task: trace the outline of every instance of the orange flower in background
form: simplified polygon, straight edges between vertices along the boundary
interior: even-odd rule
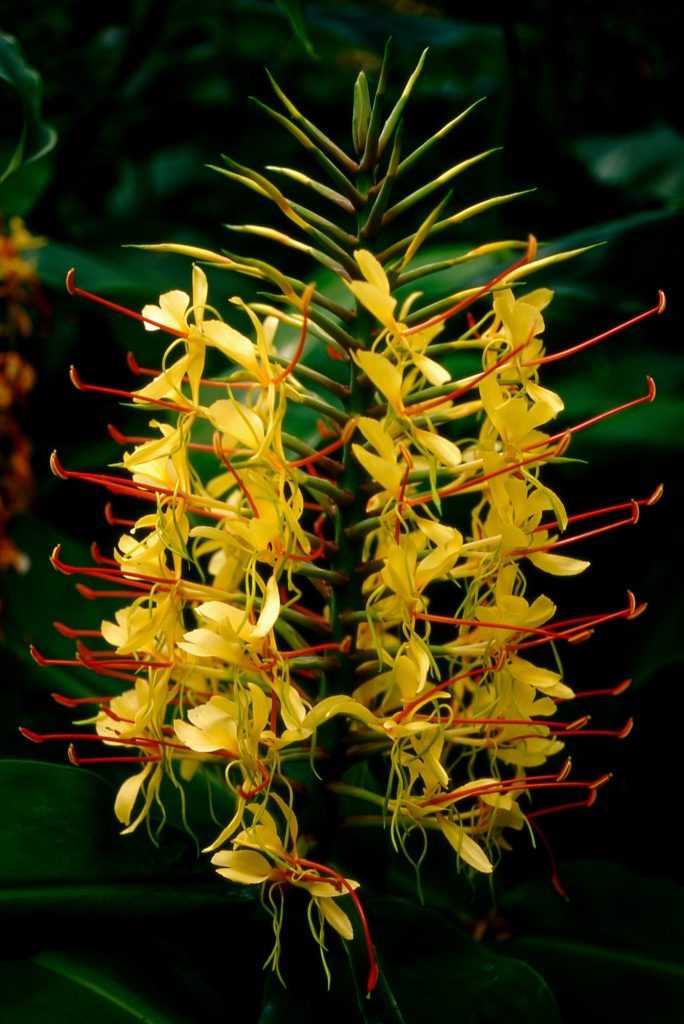
[[[35,374],[33,367],[24,355],[11,349],[0,354],[0,570],[11,568],[21,572],[28,570],[28,559],[16,546],[7,532],[12,519],[29,506],[33,491],[33,476],[31,466],[31,445],[20,424],[20,413],[34,384]],[[7,339],[11,344],[32,334],[34,316],[45,312],[39,277],[34,264],[27,255],[44,245],[46,240],[31,235],[20,218],[10,218],[7,233],[3,233],[0,219],[0,339]]]

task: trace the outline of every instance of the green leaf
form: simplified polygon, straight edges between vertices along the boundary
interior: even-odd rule
[[[643,132],[614,136],[595,136],[578,139],[574,145],[575,151],[594,178],[602,184],[627,190],[631,196],[652,200],[656,199],[669,205],[679,206],[684,200],[684,136],[666,125],[657,125]]]
[[[680,1022],[684,990],[684,888],[669,880],[643,877],[617,864],[585,862],[563,867],[561,873],[570,901],[562,901],[547,884],[532,882],[522,886],[502,898],[502,911],[511,923],[514,939],[499,948],[525,960],[544,974],[558,998],[565,1020],[604,1021],[606,1008],[614,1004],[617,992],[622,1005],[630,1007],[630,1019],[665,1024]]]
[[[39,887],[51,890],[59,902],[63,887],[111,884],[124,880],[137,881],[158,873],[179,857],[179,844],[171,838],[160,855],[143,832],[120,838],[112,809],[115,790],[98,776],[86,770],[31,761],[0,761],[0,788],[3,810],[3,842],[0,848],[0,887]],[[4,888],[2,898],[12,899],[12,892]],[[43,897],[34,892],[34,903]]]
[[[537,1021],[547,1024],[560,1020],[553,998],[542,977],[518,960],[494,954],[456,927],[442,914],[400,899],[367,900],[373,936],[377,946],[382,976],[379,989],[389,1005],[386,1020],[404,1024],[419,1021],[423,1024],[443,1024],[446,1012],[470,1024],[493,1024],[504,1018],[508,1024],[532,1024]]]
[[[86,1021],[98,1020],[98,1024],[129,1024],[134,1021],[149,1024],[189,1024],[189,1019],[183,1015],[169,1014],[155,1006],[137,991],[116,981],[107,965],[94,966],[84,963],[82,954],[52,952],[40,954],[31,961],[0,961],[0,983],[3,989],[3,1012],[16,1024],[60,1024],[75,1020]]]
[[[0,208],[6,214],[23,213],[48,180],[39,176],[34,179],[27,195],[22,196],[20,191],[4,190],[6,180],[17,186],[11,180],[18,171],[30,164],[34,164],[49,153],[56,143],[56,132],[42,120],[42,82],[39,74],[27,64],[16,40],[12,36],[1,34],[0,39],[0,80],[7,83],[18,115],[16,119],[18,129],[16,137],[4,144],[10,148],[0,150]]]

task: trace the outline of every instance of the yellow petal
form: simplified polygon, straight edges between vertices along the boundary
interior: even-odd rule
[[[590,562],[547,552],[536,552],[528,556],[530,561],[539,569],[553,575],[565,575],[570,576],[580,574],[590,566]]]
[[[403,467],[387,460],[368,451],[357,444],[353,444],[352,449],[355,456],[369,474],[371,478],[381,484],[384,489],[395,495],[399,492],[404,472]]]
[[[217,868],[218,874],[233,881],[244,884],[258,884],[264,881],[270,876],[272,869],[271,865],[267,859],[256,851],[248,850],[239,850],[235,851],[221,851],[212,856],[212,862]]]
[[[462,828],[451,822],[441,821],[440,827],[449,842],[464,861],[476,870],[485,873],[493,872],[493,866],[483,849]]]
[[[565,408],[564,403],[560,397],[556,393],[533,382],[529,381],[526,386],[526,390],[535,403],[539,403],[548,406],[554,417]]]
[[[441,435],[426,430],[416,429],[415,431],[416,439],[420,445],[432,454],[444,465],[454,468],[459,467],[462,461],[462,455],[460,450],[456,444]]]
[[[391,436],[384,428],[380,421],[367,417],[359,417],[357,425],[366,439],[376,450],[381,456],[391,462],[395,461],[395,444]]]
[[[318,898],[316,903],[327,923],[347,941],[353,940],[353,928],[350,919],[334,900],[330,899],[324,899]]]
[[[252,372],[257,373],[259,368],[254,344],[246,337],[225,323],[218,321],[211,321],[204,324],[204,333],[212,344],[232,360]]]
[[[182,331],[186,330],[185,319],[185,313],[190,301],[189,296],[185,292],[178,290],[173,290],[160,296],[159,306],[147,305],[142,309],[142,315],[163,325]],[[156,331],[161,328],[145,322],[144,326],[147,331]]]
[[[182,650],[197,657],[214,657],[229,662],[237,661],[240,653],[238,645],[229,643],[217,634],[208,629],[200,628],[186,633],[183,641],[178,642],[177,646]]]
[[[208,287],[206,275],[203,269],[198,264],[193,264],[192,273],[193,309],[195,322],[198,326],[202,323],[208,292]]]
[[[380,290],[390,294],[390,289],[389,282],[385,272],[382,266],[374,255],[369,250],[355,250],[354,257],[366,281]]]
[[[520,681],[555,697],[568,698],[573,697],[573,691],[561,682],[560,674],[533,664],[525,659],[512,655],[508,663],[508,669],[513,677]]]
[[[244,405],[233,400],[224,399],[213,403],[206,411],[213,425],[231,440],[247,448],[255,450],[264,442],[264,426],[262,420],[255,412]]]
[[[128,825],[134,806],[144,782],[152,770],[153,765],[146,765],[140,772],[126,779],[119,789],[115,799],[114,810],[116,818],[124,825]]]
[[[396,411],[401,411],[402,407],[401,395],[402,383],[402,375],[398,367],[385,357],[375,352],[359,351],[354,354],[354,359],[375,386],[379,392],[385,396]]]
[[[266,636],[273,627],[278,618],[280,611],[280,600],[278,587],[275,576],[271,576],[267,584],[263,600],[262,607],[257,623],[252,632],[252,636],[256,638],[261,638]]]
[[[426,356],[418,354],[413,354],[413,362],[427,380],[434,386],[441,386],[451,379],[451,373],[443,366],[434,360]]]
[[[361,304],[384,326],[390,329],[395,329],[396,325],[394,317],[394,310],[396,306],[396,300],[389,295],[372,285],[365,282],[353,281],[347,282],[347,286]]]

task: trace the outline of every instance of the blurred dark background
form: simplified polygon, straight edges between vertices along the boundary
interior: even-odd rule
[[[619,724],[635,716],[635,732],[625,741],[592,739],[576,744],[578,774],[611,770],[616,774],[594,808],[549,820],[547,833],[561,862],[584,858],[659,877],[656,899],[673,906],[681,889],[660,890],[661,883],[684,881],[669,822],[676,823],[682,707],[680,462],[683,431],[680,288],[683,199],[682,14],[664,3],[469,5],[393,1],[358,4],[265,2],[0,3],[0,31],[14,37],[27,66],[42,77],[41,113],[34,79],[0,77],[0,155],[3,167],[29,121],[36,151],[46,151],[0,182],[0,214],[23,216],[31,231],[49,242],[34,255],[42,289],[30,335],[1,348],[15,347],[35,367],[36,383],[16,414],[31,447],[35,487],[29,509],[7,526],[18,548],[30,558],[30,570],[2,573],[3,723],[4,756],[63,760],[63,752],[47,746],[29,749],[15,728],[51,728],[60,714],[47,692],[70,684],[59,672],[46,677],[26,654],[30,640],[47,653],[67,652],[49,630],[56,617],[73,624],[97,621],[102,609],[81,603],[70,582],[52,572],[46,557],[58,539],[73,562],[94,538],[105,548],[112,538],[102,519],[103,495],[50,477],[47,456],[55,446],[69,465],[95,469],[117,458],[105,424],[110,420],[125,429],[128,413],[93,397],[74,393],[66,373],[75,362],[86,379],[126,388],[131,383],[124,357],[129,348],[153,366],[158,356],[156,338],[130,322],[67,296],[63,282],[70,266],[78,268],[78,284],[138,310],[162,291],[189,287],[189,262],[120,248],[128,242],[179,241],[269,258],[302,278],[318,272],[297,255],[228,234],[224,222],[280,223],[264,201],[207,169],[223,152],[258,170],[269,164],[301,166],[306,160],[247,97],[273,102],[264,68],[267,66],[305,113],[344,146],[350,146],[352,83],[363,67],[374,82],[387,36],[393,36],[391,92],[399,90],[425,45],[431,48],[406,116],[405,136],[414,145],[482,95],[488,98],[421,166],[420,181],[438,174],[445,166],[496,144],[504,150],[458,179],[453,209],[493,195],[534,187],[537,191],[442,235],[436,256],[499,238],[524,238],[530,231],[555,251],[601,241],[607,244],[533,279],[557,291],[547,317],[547,341],[552,350],[590,336],[653,305],[659,288],[669,293],[667,312],[548,372],[545,378],[566,400],[568,423],[614,406],[643,392],[646,372],[654,376],[660,390],[656,405],[639,407],[578,437],[571,453],[588,462],[558,469],[553,480],[571,512],[647,495],[662,480],[666,496],[638,524],[587,544],[575,553],[592,561],[589,573],[574,580],[537,579],[568,614],[621,607],[628,586],[649,603],[648,613],[633,624],[612,624],[566,658],[568,680],[579,689],[611,685],[629,675],[634,686],[622,697],[590,708],[595,726]],[[524,839],[503,869],[511,884],[532,886],[546,871],[543,854],[526,855]],[[442,277],[443,291],[485,279],[494,262]],[[214,277],[214,301],[237,292],[252,297],[248,282],[229,275]],[[640,952],[654,951],[657,923],[644,924]]]

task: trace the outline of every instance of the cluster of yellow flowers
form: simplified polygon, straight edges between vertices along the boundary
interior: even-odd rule
[[[588,717],[553,719],[575,692],[564,680],[556,645],[585,639],[599,623],[640,613],[631,594],[625,609],[560,620],[550,597],[528,593],[525,562],[552,576],[580,574],[589,564],[563,553],[567,544],[637,519],[639,508],[659,495],[571,516],[540,476],[544,465],[561,459],[572,434],[606,415],[653,398],[654,391],[560,433],[548,428],[564,403],[538,381],[542,365],[596,344],[603,334],[555,355],[545,355],[543,313],[553,295],[544,287],[518,294],[518,281],[573,252],[537,258],[535,241],[491,243],[447,263],[517,247],[523,256],[484,284],[417,310],[421,293],[395,292],[421,275],[407,268],[430,234],[509,197],[498,197],[439,222],[443,201],[411,237],[373,254],[370,243],[408,200],[388,208],[388,191],[403,166],[394,147],[385,172],[378,168],[414,78],[382,128],[358,83],[354,136],[360,159],[354,162],[284,99],[290,118],[276,114],[323,157],[339,192],[308,179],[309,186],[360,215],[355,235],[290,201],[257,171],[227,172],[269,199],[314,237],[320,249],[297,243],[338,274],[354,304],[347,306],[261,262],[173,244],[151,247],[274,282],[295,310],[231,299],[247,330],[231,326],[208,302],[207,277],[198,262],[192,268],[192,295],[172,290],[134,317],[173,336],[159,371],[128,363],[149,381],[133,393],[86,383],[72,370],[76,387],[126,397],[138,406],[174,415],[150,420],[148,436],[113,435],[125,448],[118,473],[82,473],[52,462],[56,474],[101,486],[117,497],[147,503],[143,516],[122,520],[109,504],[108,521],[125,526],[111,559],[95,551],[94,567],[69,566],[55,550],[52,563],[62,571],[95,577],[114,589],[80,588],[89,597],[122,597],[128,601],[94,633],[109,646],[88,646],[93,631],[57,626],[78,641],[75,664],[126,684],[124,692],[91,698],[99,705],[91,733],[28,735],[31,739],[70,738],[73,763],[136,763],[116,796],[115,813],[127,833],[138,827],[161,801],[164,777],[180,788],[200,770],[232,795],[233,812],[206,850],[220,875],[237,883],[260,886],[277,935],[271,963],[277,969],[284,892],[289,884],[307,892],[310,927],[323,952],[326,924],[349,941],[354,928],[339,899],[350,896],[363,927],[371,965],[369,990],[378,976],[357,882],[318,860],[308,790],[317,786],[368,804],[364,823],[388,824],[392,844],[408,854],[407,837],[439,832],[465,865],[489,874],[509,834],[568,803],[529,808],[532,791],[578,791],[570,806],[588,806],[607,777],[574,779],[568,759],[538,773],[575,735],[626,735],[628,730],[587,729]],[[360,757],[385,767],[385,793],[352,785],[344,773]],[[320,418],[321,448],[289,430],[292,411],[304,408]],[[561,539],[569,523],[620,512],[622,519]],[[318,343],[329,348],[331,376],[306,366],[303,357]],[[85,759],[72,744],[90,738],[122,751]],[[298,330],[286,354],[275,345],[280,320]],[[205,378],[208,352],[226,359],[226,374]],[[453,357],[476,356],[469,375],[453,379]],[[289,235],[250,225],[251,232],[293,244]],[[311,762],[307,783],[291,765]],[[463,313],[468,319],[453,337],[444,337]],[[621,692],[624,683],[578,696]],[[69,275],[70,292],[97,299],[77,286]],[[346,175],[351,161],[359,174],[354,185]]]

